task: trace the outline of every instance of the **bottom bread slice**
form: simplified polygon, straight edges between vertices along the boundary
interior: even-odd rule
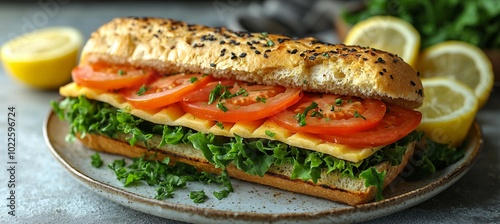
[[[373,200],[377,189],[373,186],[366,187],[363,179],[348,177],[337,172],[323,173],[317,183],[290,178],[292,170],[292,164],[286,164],[278,166],[272,166],[268,172],[262,177],[245,173],[237,168],[233,164],[227,167],[228,175],[234,178],[246,181],[274,187],[288,191],[319,197],[352,205],[362,204]],[[97,151],[125,156],[131,158],[156,155],[155,159],[161,160],[166,157],[170,157],[171,162],[183,162],[194,166],[200,170],[213,173],[220,173],[222,170],[209,163],[204,157],[201,151],[196,149],[191,146],[186,144],[166,145],[161,148],[148,149],[142,144],[138,144],[131,146],[125,139],[125,135],[120,136],[116,139],[101,135],[92,134],[88,134],[83,138],[78,139],[87,147]],[[401,163],[397,166],[393,166],[388,162],[379,163],[376,168],[380,172],[386,171],[386,175],[384,183],[384,187],[391,183],[403,169],[406,165],[414,150],[415,142],[411,142],[407,147]],[[150,141],[151,145],[157,145],[159,139],[155,136]]]

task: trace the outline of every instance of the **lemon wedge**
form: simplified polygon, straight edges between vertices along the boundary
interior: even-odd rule
[[[348,45],[354,45],[367,46],[396,54],[402,58],[406,62],[412,66],[416,66],[416,60],[417,60],[420,48],[420,36],[417,30],[409,23],[399,18],[388,16],[374,16],[355,24],[347,34],[344,43]]]
[[[423,77],[435,77],[444,76],[459,80],[470,87],[479,101],[479,107],[482,107],[486,102],[494,85],[494,75],[491,62],[483,51],[474,45],[465,42],[457,41],[447,41],[431,46],[423,51],[419,60],[418,69],[421,73]]]
[[[15,38],[5,43],[1,48],[1,57],[3,65],[7,73],[29,86],[39,89],[55,89],[69,81],[71,76],[71,71],[76,65],[78,56],[78,52],[82,44],[83,39],[82,35],[77,29],[69,27],[52,27],[38,30]]]
[[[422,78],[425,95],[423,105],[418,109],[422,114],[422,121],[416,130],[424,131],[427,136],[436,142],[450,145],[455,147],[460,145],[465,138],[473,122],[478,109],[478,101],[473,92],[468,86],[456,80],[445,77],[437,77],[433,78]]]

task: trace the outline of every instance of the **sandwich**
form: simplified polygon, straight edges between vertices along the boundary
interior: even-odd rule
[[[352,205],[360,204],[381,198],[383,189],[393,181],[406,165],[420,136],[415,130],[421,120],[421,114],[414,110],[422,104],[423,88],[418,73],[396,55],[372,48],[325,43],[311,37],[302,39],[266,33],[234,32],[223,27],[214,28],[161,18],[115,18],[94,31],[82,50],[79,65],[72,70],[73,81],[58,90],[65,99],[54,107],[70,125],[70,133],[91,150],[134,158],[146,155],[158,160],[169,157],[170,161],[186,163],[206,172],[217,173],[225,172],[233,178]],[[90,103],[97,106],[87,107],[81,105]]]

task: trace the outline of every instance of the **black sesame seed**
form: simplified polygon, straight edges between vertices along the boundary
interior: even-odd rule
[[[347,47],[343,47],[343,48],[341,49],[345,51],[349,49]]]
[[[268,55],[267,54],[263,54],[264,58],[268,58]]]
[[[210,63],[210,67],[215,67],[217,65],[214,63]]]
[[[239,55],[240,58],[243,58],[248,54],[244,52]]]
[[[226,51],[226,49],[224,47],[221,51],[221,53],[225,53]]]
[[[373,56],[375,56],[377,54],[373,52],[369,53]]]
[[[393,62],[396,63],[398,62],[398,59],[393,59]]]
[[[309,60],[315,60],[316,56],[314,55],[313,55],[309,57]]]
[[[381,70],[379,73],[380,75],[384,75],[384,74]]]
[[[412,81],[410,81],[411,85],[414,86],[416,85],[416,83]]]
[[[369,60],[368,59],[364,57],[365,58],[361,58],[365,61]]]
[[[230,59],[234,60],[237,59],[237,56],[233,55],[233,57],[232,55]]]
[[[385,61],[380,57],[376,60],[381,63],[385,63]]]
[[[382,71],[384,72],[388,72],[387,71],[384,67]]]
[[[218,43],[220,44],[224,44],[227,43],[223,40],[222,40]]]
[[[296,54],[297,53],[297,49],[293,49],[290,53],[292,54]]]
[[[257,47],[251,46],[250,49],[255,50],[256,48]]]
[[[302,53],[298,56],[303,57],[306,55],[303,53]]]
[[[256,53],[254,54],[261,54],[261,52],[257,50],[253,51]]]
[[[277,39],[278,43],[280,43],[284,42],[284,39],[280,38]]]
[[[272,50],[268,49],[264,51],[266,52],[266,53],[271,51]]]
[[[247,42],[246,41],[247,45],[252,46],[252,43],[248,41]]]
[[[417,77],[419,77],[420,76],[420,72],[417,71]]]
[[[394,79],[392,74],[391,76],[390,74],[390,78],[393,79]]]

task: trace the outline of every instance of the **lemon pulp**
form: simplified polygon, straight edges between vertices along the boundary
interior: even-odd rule
[[[437,142],[454,146],[459,146],[465,138],[473,122],[478,109],[478,101],[471,89],[467,86],[456,80],[445,77],[438,77],[434,78],[423,78],[422,81],[424,87],[424,91],[426,95],[422,106],[418,109],[423,115],[421,123],[417,129],[425,132],[426,136]]]
[[[479,107],[482,107],[486,102],[493,87],[494,76],[491,62],[483,51],[475,46],[464,42],[456,41],[446,41],[430,47],[424,50],[420,58],[418,68],[422,75],[422,77],[447,77],[458,80],[468,86],[474,91],[474,95],[479,99]]]
[[[415,66],[420,46],[420,36],[417,30],[412,25],[401,19],[395,17],[385,16],[375,16],[355,24],[348,33],[345,40],[345,44],[350,45],[358,45],[371,47],[386,51],[398,55],[406,62],[412,66]]]
[[[72,68],[76,65],[79,51],[82,44],[83,37],[79,31],[70,27],[53,27],[38,30],[18,37],[11,40],[4,44],[1,49],[1,56],[2,62],[8,74],[28,85],[35,88],[42,89],[54,89],[66,83],[70,80]]]

